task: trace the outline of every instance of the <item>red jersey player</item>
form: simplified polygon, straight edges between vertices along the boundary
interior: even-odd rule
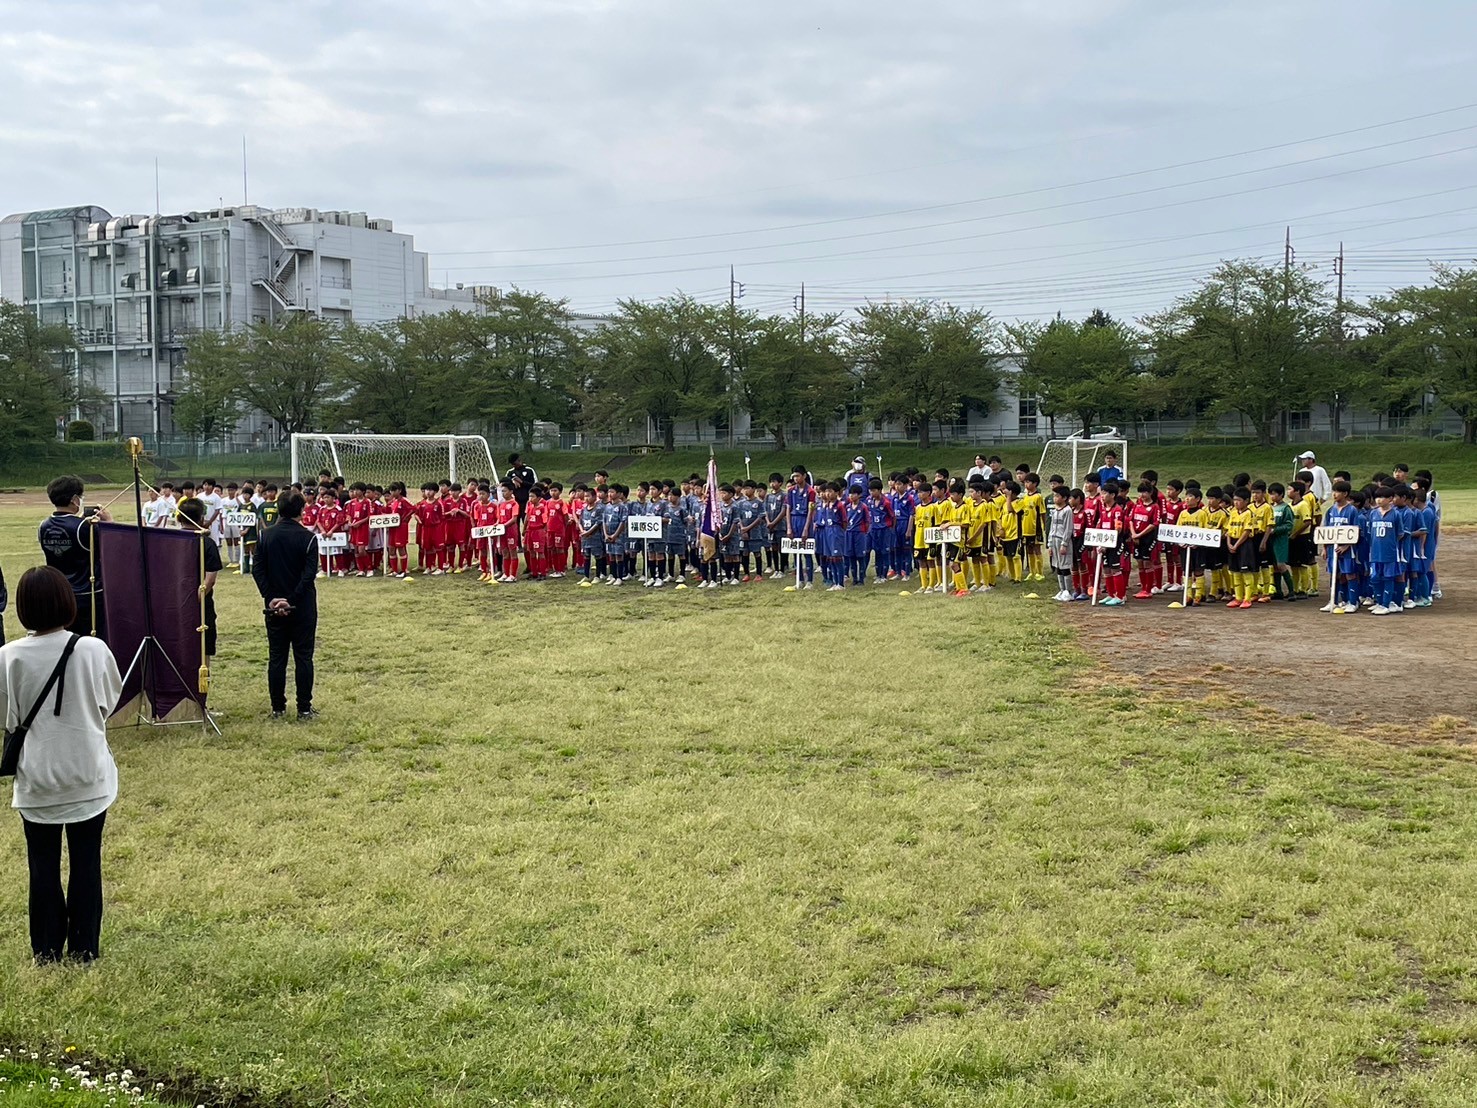
[[[1128,536],[1139,571],[1140,588],[1134,599],[1148,599],[1159,591],[1157,576],[1157,530],[1160,519],[1159,500],[1157,492],[1149,481],[1142,481],[1138,487],[1139,497],[1128,506],[1127,515]]]
[[[569,507],[562,498],[562,486],[556,483],[550,483],[548,496],[544,501],[549,537],[550,556],[549,573],[550,578],[562,578],[567,568],[570,537],[570,516]]]
[[[536,484],[530,491],[524,518],[525,526],[525,548],[530,578],[536,580],[543,579],[548,575],[549,519],[544,502],[544,490]]]
[[[1174,526],[1185,509],[1185,504],[1181,497],[1184,483],[1177,479],[1172,479],[1168,484],[1167,491],[1161,495],[1159,504],[1160,514],[1160,524]],[[1161,583],[1166,590],[1182,587],[1184,569],[1183,552],[1178,549],[1167,558],[1165,563],[1166,579]]]
[[[459,492],[459,486],[453,485],[452,490],[457,502],[456,533],[456,548],[455,553],[458,560],[458,569],[470,569],[475,562],[475,546],[470,534],[473,523],[473,510],[478,501],[475,482],[464,492]]]
[[[416,508],[407,497],[404,482],[395,482],[390,485],[390,496],[385,506],[385,513],[399,515],[400,523],[388,529],[385,538],[389,574],[398,579],[408,579],[408,553],[410,522]]]
[[[341,534],[344,530],[345,520],[344,512],[331,491],[324,491],[320,496],[319,505],[315,520],[315,525],[318,535],[325,538]],[[325,554],[323,558],[324,575],[335,573],[340,577],[345,577],[346,556],[342,554]]]
[[[1104,485],[1098,527],[1116,532],[1119,537],[1118,545],[1099,549],[1103,562],[1103,584],[1108,596],[1101,602],[1119,606],[1125,602],[1128,574],[1127,559],[1123,541],[1126,528],[1126,507],[1120,500],[1117,482],[1111,481]]]
[[[499,580],[510,583],[517,581],[520,541],[519,529],[520,523],[520,505],[514,497],[511,483],[505,480],[500,485],[500,492],[503,498],[494,502],[494,523],[503,525],[505,532],[495,541],[500,565]]]
[[[488,489],[480,486],[477,498],[470,509],[471,528],[476,529],[490,527],[496,524],[496,505],[491,502]],[[480,567],[480,582],[492,584],[496,582],[493,567],[494,558],[493,551],[495,539],[489,536],[471,539],[477,554]]]
[[[415,506],[419,566],[428,575],[441,575],[443,550],[445,539],[445,529],[442,505],[436,484],[428,482],[422,486],[422,499]]]
[[[369,518],[374,512],[374,505],[367,495],[367,486],[361,482],[356,482],[350,487],[351,498],[343,508],[349,543],[353,555],[356,577],[373,576],[372,560],[368,550],[369,538]]]

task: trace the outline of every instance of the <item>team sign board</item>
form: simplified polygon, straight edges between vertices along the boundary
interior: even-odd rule
[[[250,510],[226,510],[221,513],[222,522],[224,526],[239,529],[253,528],[257,526],[258,520],[255,512]]]
[[[1160,525],[1157,530],[1157,538],[1159,542],[1187,546],[1218,548],[1221,544],[1221,531],[1217,528],[1207,528],[1188,526]]]
[[[347,535],[340,533],[329,535],[320,534],[317,541],[320,553],[327,554],[341,552],[347,549],[348,544]]]
[[[505,534],[506,528],[506,524],[496,524],[492,525],[473,527],[471,531],[471,537],[474,539],[485,539],[499,537]]]
[[[1116,547],[1119,542],[1119,532],[1110,528],[1085,528],[1083,541],[1085,547],[1106,548]]]
[[[924,534],[925,544],[959,544],[962,540],[962,527],[957,525],[924,528]]]
[[[401,518],[398,513],[372,515],[369,520],[370,529],[390,529],[400,526]]]
[[[812,539],[782,538],[781,543],[781,553],[789,555],[814,555],[816,550],[816,540]]]
[[[627,518],[627,533],[630,539],[661,539],[663,532],[663,522],[661,518],[655,517],[632,516]]]
[[[1355,525],[1334,525],[1316,527],[1314,536],[1316,545],[1356,545],[1359,540],[1359,527]]]

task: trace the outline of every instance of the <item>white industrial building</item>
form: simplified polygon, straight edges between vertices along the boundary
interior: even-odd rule
[[[246,205],[172,215],[115,217],[96,205],[17,214],[0,221],[0,296],[33,309],[43,323],[69,326],[78,338],[75,366],[82,401],[79,414],[93,421],[100,435],[154,435],[174,432],[171,410],[188,336],[203,330],[228,331],[302,311],[331,320],[372,324],[412,315],[474,307],[477,289],[430,289],[428,254],[415,250],[412,236],[395,232],[390,222],[357,213],[300,208],[270,210]],[[276,431],[257,415],[245,427],[270,439]]]

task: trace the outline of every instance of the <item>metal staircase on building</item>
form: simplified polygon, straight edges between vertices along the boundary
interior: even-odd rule
[[[284,311],[301,311],[305,310],[304,306],[297,303],[294,298],[291,289],[281,281],[275,278],[258,278],[252,281],[253,286],[263,289]]]
[[[297,302],[292,290],[299,256],[311,252],[310,248],[298,245],[279,222],[268,216],[259,215],[246,220],[258,225],[282,248],[282,252],[272,263],[270,276],[255,279],[251,284],[264,290],[284,311],[305,311],[305,306]]]

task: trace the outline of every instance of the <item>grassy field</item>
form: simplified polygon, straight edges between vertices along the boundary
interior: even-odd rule
[[[1239,699],[1150,698],[1106,676],[1040,605],[1002,594],[959,605],[882,590],[784,595],[772,584],[713,593],[573,588],[570,581],[488,588],[461,577],[419,581],[329,581],[322,590],[317,723],[267,721],[259,601],[247,581],[229,577],[221,587],[222,650],[211,691],[225,737],[184,729],[116,735],[123,788],[104,842],[109,899],[100,964],[33,969],[25,935],[25,865],[19,820],[0,820],[0,1042],[59,1051],[69,1044],[151,1075],[181,1072],[309,1105],[939,1105],[1468,1106],[1477,1076],[1477,764],[1453,746],[1392,747],[1265,715]],[[0,510],[0,554],[28,548],[36,509]],[[1387,695],[1387,674],[1349,690],[1308,689],[1309,697]],[[19,1099],[0,1084],[0,1106],[52,1103]]]

